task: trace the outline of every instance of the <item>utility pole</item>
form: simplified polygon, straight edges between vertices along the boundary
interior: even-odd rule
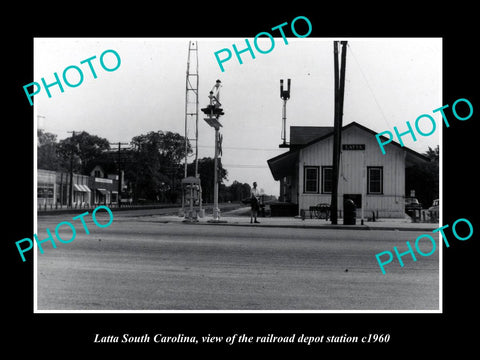
[[[118,181],[118,192],[117,196],[118,206],[120,209],[121,205],[121,200],[122,180],[121,157],[121,145],[129,145],[129,143],[123,142],[120,142],[116,143],[110,143],[110,145],[118,145],[117,155],[118,159],[117,161]]]
[[[340,72],[339,74],[338,53],[338,41],[334,41],[334,90],[335,94],[334,129],[334,135],[332,169],[332,186],[331,209],[331,220],[332,224],[337,224],[338,216],[338,183],[340,159],[341,137],[341,133],[343,117],[344,87],[345,83],[346,51],[347,41],[341,41],[342,49],[342,58]]]
[[[41,115],[37,115],[37,128],[39,129],[43,129],[43,126],[40,126],[40,120],[39,120],[40,118],[45,119],[46,119],[46,116]]]
[[[71,136],[72,141],[71,145],[70,158],[69,174],[70,176],[69,186],[68,205],[69,207],[73,207],[73,170],[74,150],[73,140],[75,137],[75,131],[68,131],[68,133],[72,133],[72,138]]]

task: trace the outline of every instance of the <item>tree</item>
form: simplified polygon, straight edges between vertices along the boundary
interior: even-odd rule
[[[66,170],[70,170],[70,166],[72,166],[74,172],[78,172],[82,174],[88,174],[103,156],[103,152],[110,149],[109,141],[107,139],[92,135],[86,132],[80,132],[60,141],[57,147],[57,152],[61,160],[63,169]]]
[[[234,202],[240,202],[245,199],[250,197],[251,191],[251,186],[247,183],[241,183],[236,180],[235,179],[230,186],[226,186],[222,184],[219,189],[219,198],[220,202],[225,202],[229,201]]]
[[[57,154],[57,140],[56,142],[57,135],[50,133],[46,132],[41,129],[37,129],[37,168],[40,169],[56,171],[60,169],[60,162],[59,158]]]
[[[176,202],[181,190],[182,169],[181,162],[185,156],[185,138],[177,133],[159,131],[151,132],[133,137],[131,143],[134,148],[132,152],[133,161],[126,171],[125,175],[132,183],[134,198],[137,202],[141,198],[150,201],[157,201],[164,199],[170,202]],[[191,154],[192,150],[189,141],[187,139],[187,154]]]
[[[209,157],[205,157],[198,160],[198,172],[200,177],[202,189],[202,199],[206,202],[213,203],[214,175],[214,159]],[[227,179],[227,170],[222,167],[221,158],[218,158],[218,165],[219,173],[218,180],[220,184]],[[196,164],[192,163],[187,165],[187,172],[193,175],[195,165]]]
[[[235,180],[228,188],[228,191],[230,194],[231,201],[241,201],[246,198],[250,196],[251,188],[249,184],[247,183],[241,183]]]
[[[430,148],[423,154],[431,160],[427,163],[417,164],[406,169],[405,182],[406,187],[405,191],[407,196],[409,196],[411,190],[415,190],[416,197],[422,205],[423,208],[427,208],[432,205],[434,199],[439,199],[439,145],[434,149]]]
[[[429,147],[428,146],[428,150],[423,154],[426,156],[432,161],[439,161],[439,146],[437,145],[438,146],[434,149],[433,149]]]

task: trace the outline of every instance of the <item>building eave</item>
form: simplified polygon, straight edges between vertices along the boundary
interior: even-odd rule
[[[295,170],[295,165],[298,159],[299,150],[295,150],[291,150],[268,160],[267,159],[267,163],[272,174],[275,180],[279,180],[285,176],[292,175]]]

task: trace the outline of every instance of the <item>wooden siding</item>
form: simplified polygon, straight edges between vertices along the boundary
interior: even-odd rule
[[[405,151],[400,148],[390,148],[386,155],[383,155],[376,140],[375,136],[353,125],[342,132],[342,144],[365,144],[365,150],[341,150],[338,195],[338,209],[343,212],[343,194],[361,194],[365,218],[371,216],[373,211],[381,217],[404,217],[405,169]],[[304,148],[300,151],[298,171],[298,179],[299,209],[306,209],[317,204],[331,202],[331,194],[304,194],[304,166],[327,166],[331,166],[333,154],[333,135]],[[383,167],[383,194],[367,194],[367,167],[378,166]],[[319,184],[321,190],[322,179],[320,170]],[[357,209],[357,217],[361,216],[360,209]]]

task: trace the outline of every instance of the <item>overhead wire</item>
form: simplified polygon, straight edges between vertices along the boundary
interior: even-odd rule
[[[362,69],[359,62],[356,57],[349,42],[347,45],[350,50],[350,52],[356,63],[361,73],[370,92],[378,108],[379,109],[383,119],[385,121],[389,128],[391,128],[392,127],[388,121],[387,117],[386,117],[384,112],[377,99],[372,88],[369,83],[365,74]]]
[[[276,151],[283,150],[285,149],[269,148],[257,148],[235,147],[224,147],[222,146],[223,149],[234,150],[258,151]],[[268,168],[268,166],[266,165],[244,164],[223,164],[224,167],[239,168]],[[212,148],[215,146],[203,145],[199,145],[199,148]]]
[[[234,147],[226,147],[222,146],[222,148],[227,149],[234,150],[238,150],[257,151],[282,151],[285,149],[277,148],[260,148]],[[199,147],[204,148],[212,148],[215,146],[205,145],[199,145]]]

